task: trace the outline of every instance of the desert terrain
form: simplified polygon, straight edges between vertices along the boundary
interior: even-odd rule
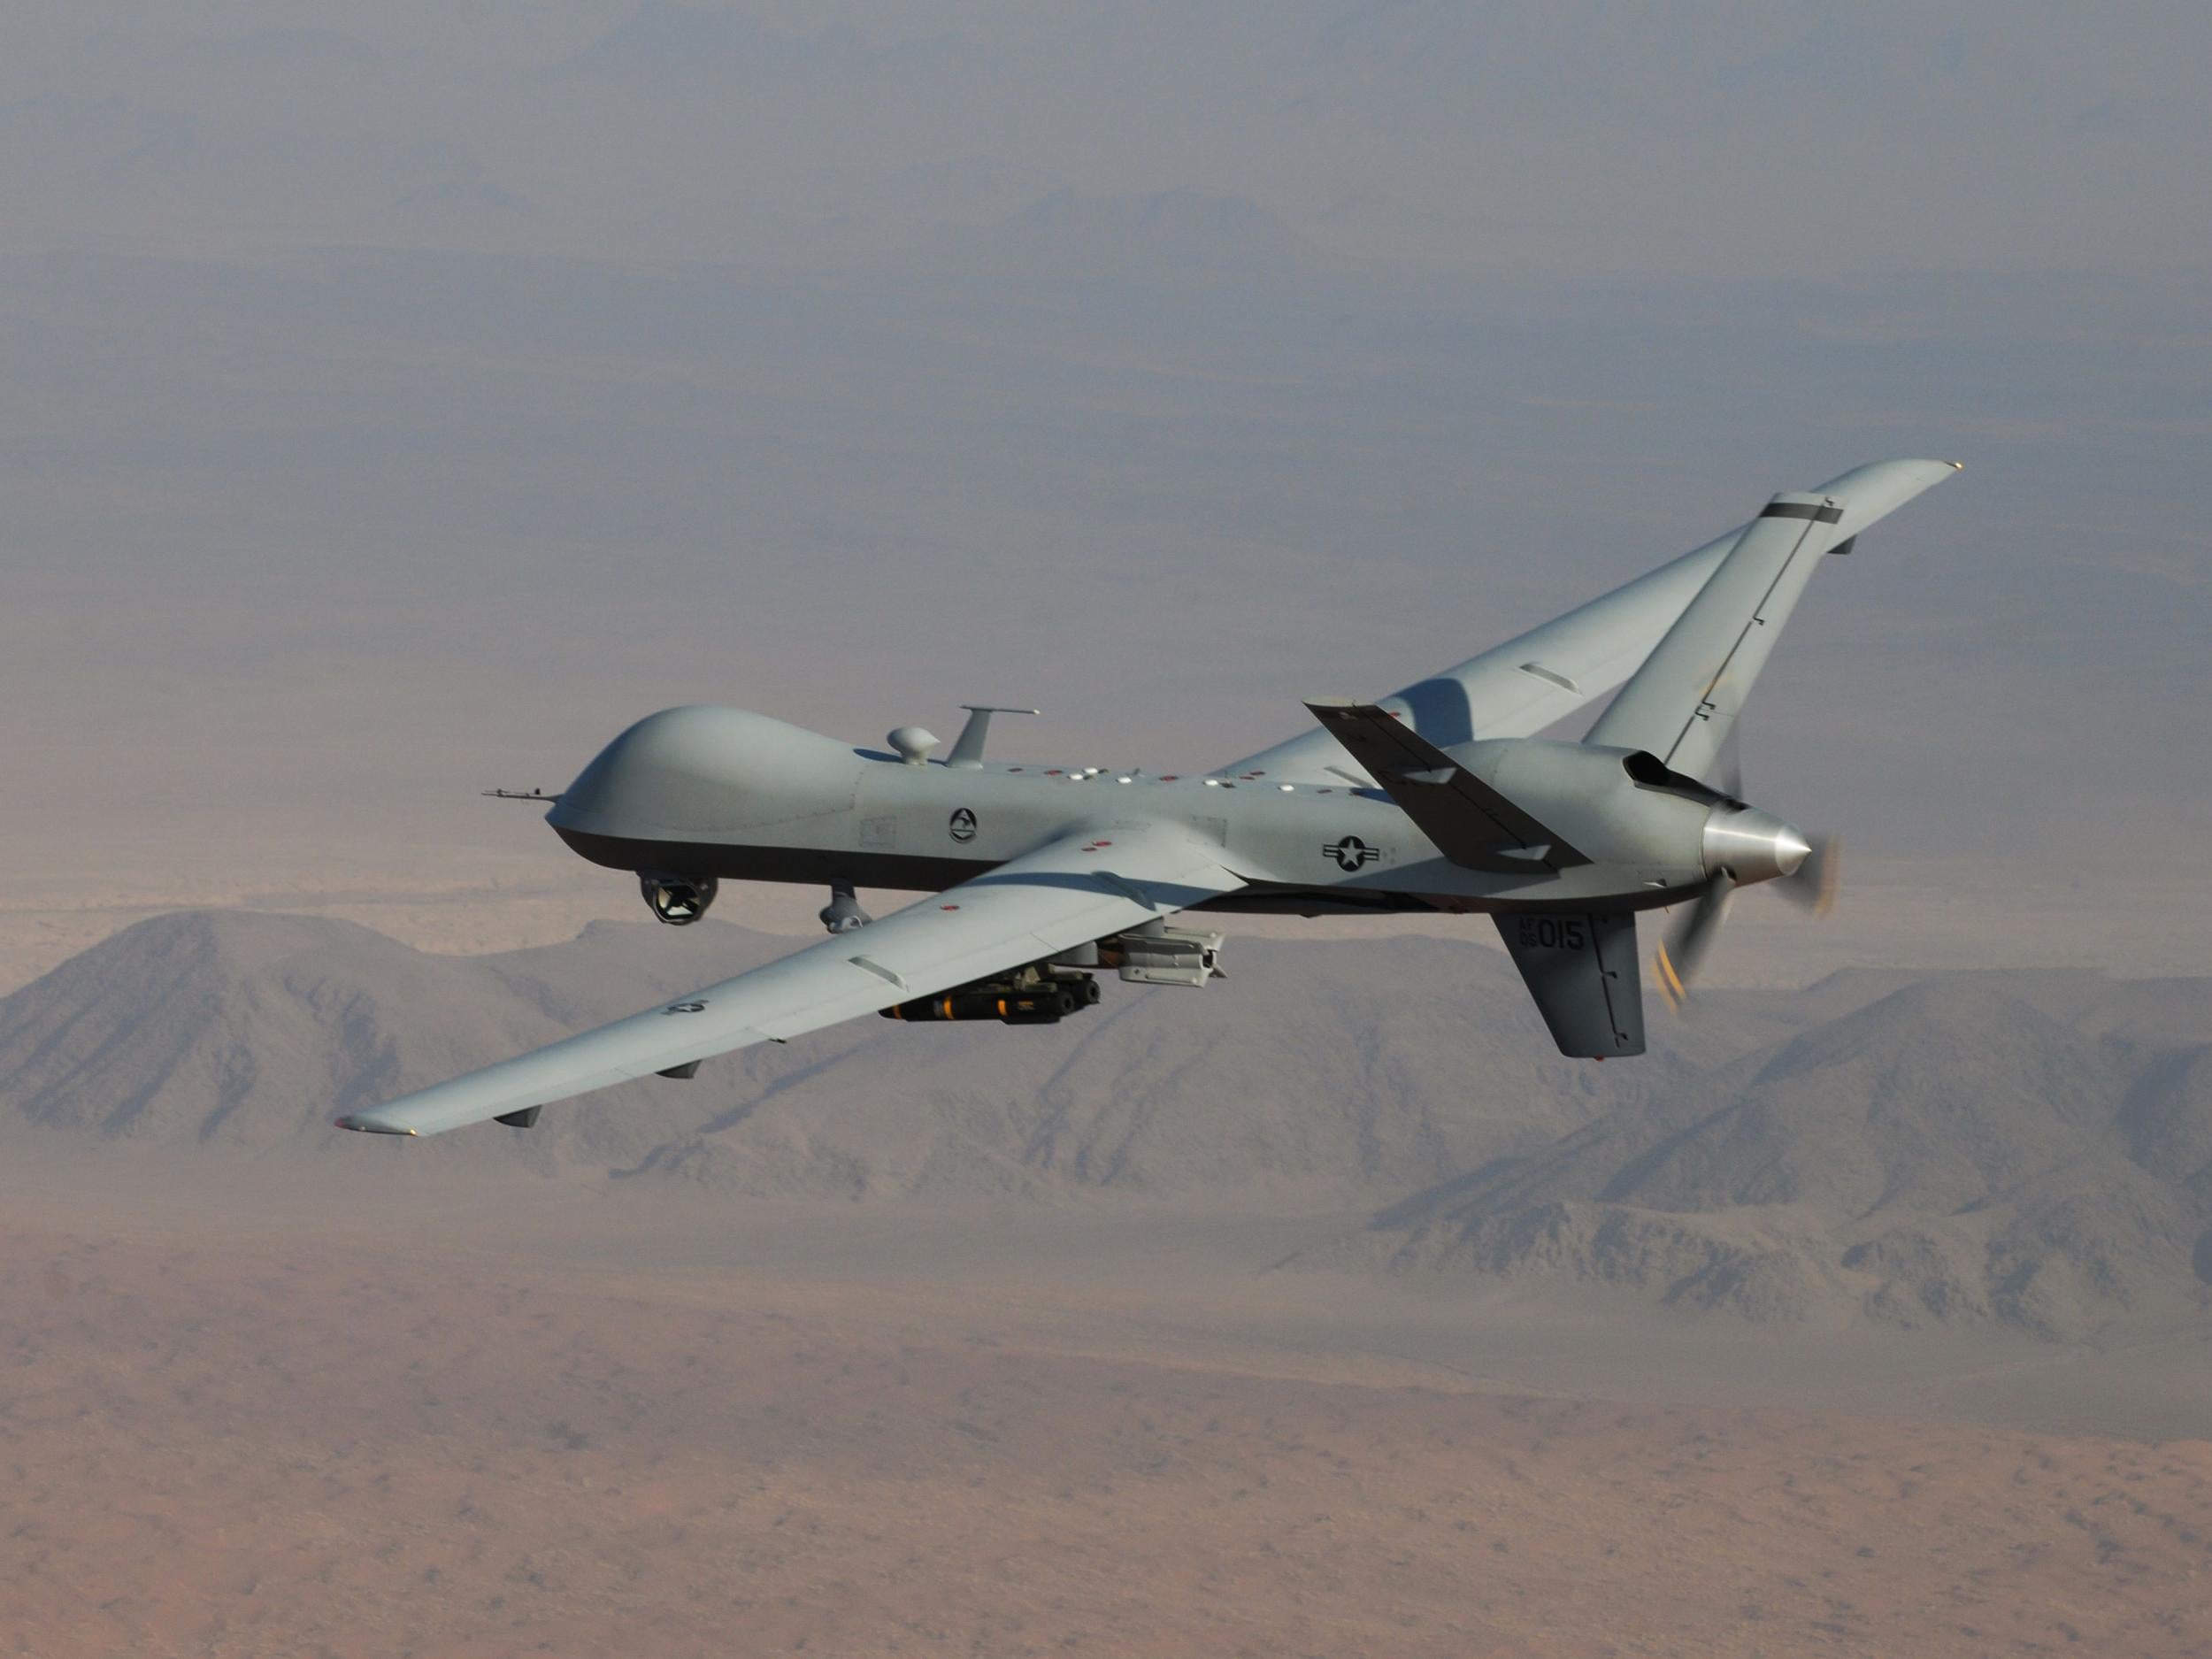
[[[1265,1286],[1238,1302],[1235,1261],[1280,1240],[1091,1227],[1082,1261],[1056,1260],[1033,1221],[880,1222],[795,1267],[790,1237],[834,1240],[836,1215],[738,1218],[713,1263],[699,1260],[700,1201],[615,1217],[571,1194],[494,1227],[457,1184],[380,1212],[370,1191],[280,1198],[248,1220],[244,1182],[207,1209],[146,1191],[127,1218],[50,1177],[12,1206],[0,1283],[6,1345],[0,1451],[8,1476],[0,1617],[13,1650],[35,1654],[419,1655],[827,1653],[1440,1655],[2200,1653],[2212,1638],[2212,1441],[1987,1425],[1969,1407],[1916,1421],[1842,1410],[1816,1382],[1754,1402],[1684,1404],[1640,1376],[1625,1332],[1571,1389],[1535,1389],[1390,1350],[1387,1331]],[[1515,1318],[1461,1311],[1463,1349],[1514,1345]],[[978,1259],[908,1265],[956,1230]],[[600,1210],[580,1229],[553,1212],[580,1202]],[[656,1261],[654,1239],[695,1240]]]
[[[348,1100],[469,1064],[787,948],[775,934],[600,921],[567,943],[489,956],[432,955],[337,918],[206,910],[150,918],[0,1000],[0,1638],[37,1655],[1130,1654],[2197,1654],[2212,1640],[2212,1329],[2204,1323],[2204,980],[2117,980],[2083,968],[2018,973],[1840,970],[1808,988],[1717,991],[1639,1067],[1575,1068],[1548,1056],[1496,954],[1463,939],[1242,941],[1220,986],[1110,996],[1097,1028],[1016,1033],[861,1026],[572,1107],[533,1131],[392,1142],[327,1126]]]

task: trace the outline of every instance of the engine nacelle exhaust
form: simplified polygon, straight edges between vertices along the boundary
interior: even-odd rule
[[[701,918],[714,901],[719,884],[713,876],[687,877],[643,872],[639,877],[641,895],[657,919],[670,926],[687,926]]]

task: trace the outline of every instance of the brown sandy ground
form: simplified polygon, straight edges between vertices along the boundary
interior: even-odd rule
[[[317,1242],[179,1239],[18,1223],[0,1256],[0,1653],[77,1655],[1298,1655],[2202,1654],[2212,1647],[2212,1444],[2154,1444],[1770,1410],[1628,1406],[1468,1393],[1390,1376],[1353,1383],[1217,1361],[1059,1351],[999,1303],[722,1273],[711,1282],[561,1279],[517,1261]]]

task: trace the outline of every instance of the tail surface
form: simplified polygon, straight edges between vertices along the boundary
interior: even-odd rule
[[[1812,493],[1778,495],[1744,531],[1719,566],[1591,730],[1586,742],[1650,752],[1675,772],[1699,778],[1711,769],[1762,668],[1824,555],[1847,553],[1862,530],[1960,469],[1951,461],[1892,461],[1860,467]]]

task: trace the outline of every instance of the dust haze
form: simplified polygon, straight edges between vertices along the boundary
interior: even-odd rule
[[[0,1634],[26,1653],[1784,1653],[2202,1652],[2212,1510],[2212,981],[2202,974],[2212,591],[2195,501],[2209,442],[2212,24],[2200,6],[1562,5],[1521,13],[1416,0],[1229,4],[286,4],[20,6],[0,62]],[[1043,707],[995,740],[1054,764],[1206,767],[1300,729],[1304,695],[1378,693],[1543,619],[1736,524],[1766,495],[1889,455],[1956,457],[1965,474],[1824,571],[1747,714],[1744,760],[1757,797],[1848,846],[1843,909],[1824,927],[1745,895],[1700,1006],[1632,1065],[1562,1061],[1479,923],[1243,924],[1204,995],[1118,987],[1090,1021],[1039,1032],[847,1028],[550,1111],[540,1129],[393,1145],[333,1132],[332,1118],[769,959],[811,928],[817,894],[728,889],[708,926],[667,930],[488,786],[557,788],[629,719],[681,701],[732,703],[858,741],[979,701]]]

